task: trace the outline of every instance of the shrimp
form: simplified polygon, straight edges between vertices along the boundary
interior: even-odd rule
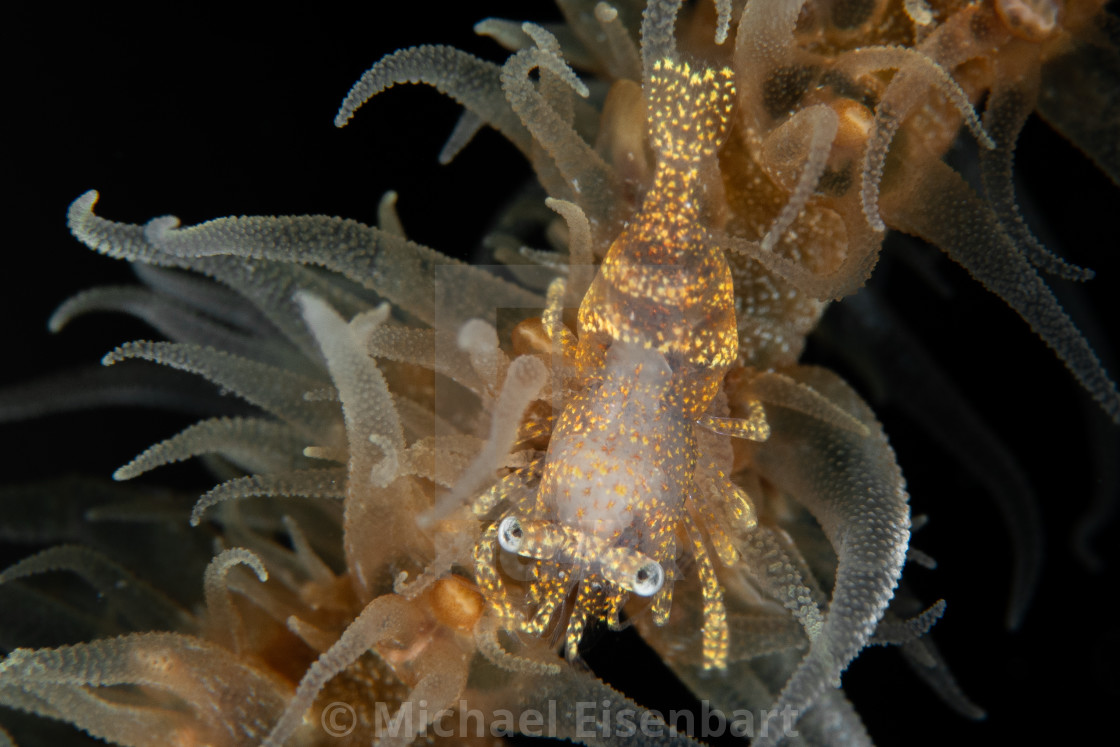
[[[731,273],[722,250],[711,241],[700,218],[704,166],[712,161],[730,126],[734,88],[731,70],[696,69],[668,55],[654,63],[648,100],[649,136],[658,157],[655,175],[638,213],[612,244],[579,308],[576,335],[562,321],[563,280],[554,281],[543,323],[550,342],[575,369],[578,389],[557,416],[547,452],[522,470],[540,477],[507,494],[504,480],[475,500],[473,512],[484,517],[500,502],[505,508],[491,520],[475,550],[476,575],[484,594],[511,628],[534,634],[549,630],[572,591],[576,597],[565,634],[566,655],[576,660],[581,636],[591,619],[617,626],[621,607],[631,594],[652,598],[654,619],[664,624],[670,609],[679,541],[691,549],[703,585],[705,613],[704,665],[709,669],[726,666],[727,625],[715,572],[701,529],[707,516],[724,509],[695,485],[699,456],[695,424],[736,429],[752,438],[764,439],[768,429],[763,416],[731,421],[710,414],[725,375],[739,354]],[[494,561],[497,547],[530,562],[528,594],[533,613],[521,617]],[[749,498],[720,472],[723,487],[738,501],[737,512],[746,527],[753,514]]]

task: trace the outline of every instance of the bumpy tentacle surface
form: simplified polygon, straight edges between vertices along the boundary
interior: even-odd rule
[[[909,537],[909,509],[901,473],[883,433],[866,406],[838,378],[822,370],[801,369],[797,376],[860,419],[873,432],[864,438],[782,408],[767,408],[772,430],[771,438],[759,447],[756,455],[758,471],[813,512],[837,554],[838,565],[830,602],[822,630],[784,688],[774,707],[779,712],[787,708],[800,713],[812,706],[826,689],[838,686],[840,674],[869,641],[892,596],[901,573]],[[777,741],[762,739],[759,744],[773,744]]]

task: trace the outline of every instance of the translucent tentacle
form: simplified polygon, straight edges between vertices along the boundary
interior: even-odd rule
[[[99,197],[97,190],[89,190],[74,201],[68,209],[68,226],[72,234],[81,242],[95,251],[115,259],[124,259],[148,264],[177,266],[183,264],[175,258],[166,256],[146,241],[144,226],[109,221],[93,214],[93,208]]]
[[[263,742],[263,747],[282,747],[286,740],[300,725],[304,714],[327,683],[356,661],[377,643],[393,638],[407,640],[420,623],[419,614],[402,598],[395,595],[384,595],[371,601],[346,629],[338,640],[311,665],[301,680],[295,694],[288,702],[282,714]]]
[[[1120,466],[1114,456],[1120,449],[1120,435],[1114,427],[1102,417],[1090,419],[1091,465],[1096,482],[1089,505],[1078,518],[1074,528],[1072,546],[1082,566],[1097,573],[1103,569],[1101,554],[1105,531],[1110,525],[1120,507]]]
[[[534,139],[550,156],[576,200],[587,209],[604,210],[615,204],[613,172],[594,149],[552,108],[530,80],[529,73],[538,68],[555,74],[581,96],[588,96],[588,90],[563,59],[555,39],[542,28],[533,24],[526,24],[522,27],[534,40],[536,47],[519,51],[509,58],[501,70],[502,85],[510,104],[532,134]]]
[[[461,477],[455,488],[439,499],[429,516],[436,518],[445,516],[459,506],[502,466],[504,459],[517,439],[518,426],[525,410],[536,397],[548,379],[548,371],[538,359],[530,356],[517,357],[510,365],[501,393],[491,415],[491,430],[485,446]]]
[[[496,394],[498,383],[504,381],[510,363],[509,358],[500,346],[497,331],[492,325],[481,320],[476,319],[467,321],[461,328],[457,336],[457,347],[468,355],[471,365],[480,381],[489,383],[490,394]]]
[[[902,620],[883,618],[869,643],[880,645],[900,645],[910,641],[918,639],[925,635],[944,614],[946,607],[946,603],[943,599],[938,601],[916,616]]]
[[[481,653],[495,666],[506,671],[539,674],[556,674],[563,670],[557,662],[516,655],[508,651],[502,646],[498,635],[500,628],[498,621],[492,616],[485,616],[479,621],[475,631],[476,642]]]
[[[366,304],[337,286],[303,268],[262,261],[245,261],[246,252],[224,251],[213,246],[197,247],[193,256],[177,256],[155,245],[151,239],[162,237],[165,230],[178,222],[173,217],[159,219],[144,227],[110,221],[93,214],[92,209],[98,198],[98,193],[92,189],[73,202],[68,213],[68,227],[76,238],[98,252],[114,258],[152,265],[194,270],[213,277],[249,299],[298,347],[313,359],[316,349],[302,325],[292,300],[296,290],[311,290],[351,313],[367,308]],[[285,244],[278,236],[262,236],[275,255],[271,258],[290,263],[315,263],[313,259],[300,257],[298,252],[284,251]],[[430,312],[431,301],[420,306]],[[275,227],[282,233],[285,223],[281,223]],[[237,257],[217,256],[229,253]],[[229,236],[235,244],[238,237]]]
[[[297,497],[339,499],[346,497],[346,471],[342,469],[319,469],[315,470],[302,470],[264,475],[252,475],[231,480],[217,486],[201,496],[192,510],[190,520],[191,526],[197,526],[201,521],[203,514],[211,507],[223,501],[257,497]]]
[[[235,608],[227,582],[228,573],[235,565],[245,565],[252,569],[261,583],[268,581],[268,572],[260,558],[253,552],[244,548],[229,548],[216,555],[207,567],[203,580],[207,611],[208,637],[230,647],[236,653],[240,653],[244,648],[244,644],[241,617]]]
[[[861,198],[864,212],[872,228],[877,231],[885,230],[879,208],[879,188],[889,149],[895,133],[910,112],[924,97],[927,88],[915,84],[915,79],[940,91],[958,110],[964,118],[966,124],[984,148],[995,149],[995,143],[980,122],[966,94],[959,85],[941,65],[920,51],[903,47],[866,47],[849,52],[839,62],[836,68],[853,75],[893,68],[899,71],[888,86],[876,108],[872,133],[866,148],[861,176]]]
[[[99,594],[137,630],[193,629],[195,624],[191,615],[172,600],[136,577],[120,565],[94,550],[76,545],[62,545],[45,550],[20,561],[0,572],[0,585],[48,572],[63,571],[74,573],[97,590]]]
[[[912,546],[907,549],[907,563],[912,563],[931,570],[936,569],[937,563],[933,557]]]
[[[809,199],[817,188],[826,166],[829,153],[838,130],[839,122],[837,115],[829,106],[815,105],[800,111],[771,135],[767,142],[785,139],[794,128],[806,125],[810,128],[808,144],[797,153],[803,162],[797,183],[786,204],[778,214],[760,242],[760,249],[765,252],[772,252],[777,244],[804,209]],[[789,145],[783,143],[780,147]]]
[[[591,229],[586,215],[577,204],[563,200],[547,198],[545,204],[562,216],[567,225],[569,233],[569,278],[567,283],[565,297],[573,300],[582,298],[590,285],[596,270],[592,247],[592,238]]]
[[[469,356],[446,334],[435,330],[383,325],[371,331],[368,340],[369,355],[417,365],[448,377],[471,391],[481,395],[485,393],[485,386],[470,363]]]
[[[93,214],[92,209],[98,198],[98,193],[92,189],[73,202],[68,213],[68,227],[73,235],[92,249],[113,258],[159,266],[193,270],[213,277],[249,299],[295,344],[313,358],[315,349],[299,321],[291,300],[295,290],[311,290],[355,312],[366,306],[343,290],[312,274],[305,268],[219,256],[221,251],[204,252],[192,257],[173,255],[154,245],[150,228],[110,221]],[[178,223],[175,218],[163,218],[153,223],[165,227]],[[285,261],[292,262],[302,261],[285,255]]]
[[[395,734],[382,735],[379,741],[379,747],[407,747],[423,735],[427,734],[433,720],[441,715],[444,710],[455,706],[466,685],[468,676],[468,657],[455,641],[446,638],[433,641],[425,646],[414,665],[418,680],[409,692],[403,708],[418,703],[427,707],[412,724],[412,733],[402,730]]]
[[[815,274],[793,259],[774,252],[764,250],[759,242],[713,230],[709,233],[713,245],[742,254],[756,261],[771,273],[786,281],[807,295],[822,300],[838,299],[849,293],[854,292],[865,279],[877,257],[878,242],[873,242],[870,252],[852,251],[842,264],[834,271],[824,275]],[[868,246],[861,242],[855,242],[854,247]]]
[[[641,53],[620,19],[618,9],[606,2],[597,2],[593,12],[604,41],[606,54],[602,54],[603,50],[593,49],[602,55],[608,74],[614,79],[639,80],[642,73]]]
[[[256,418],[215,418],[195,424],[176,435],[150,447],[113,474],[115,480],[128,480],[160,466],[182,461],[207,453],[219,453],[250,472],[272,469],[293,469],[307,462],[301,455],[307,440],[289,426],[273,421]]]
[[[722,45],[727,39],[730,27],[732,11],[732,0],[714,0],[717,16],[716,29],[714,39],[715,43]]]
[[[174,341],[206,345],[238,355],[285,366],[293,356],[283,355],[276,345],[245,336],[209,319],[187,307],[151,291],[133,286],[112,286],[92,289],[80,293],[67,300],[49,317],[48,326],[52,333],[59,332],[76,317],[92,312],[113,311],[129,313],[143,320],[164,336]]]
[[[325,216],[294,216],[290,217],[239,217],[218,219],[192,227],[177,228],[177,218],[162,218],[149,222],[143,234],[164,253],[185,258],[226,255],[324,266],[370,289],[431,325],[436,323],[436,309],[456,320],[488,316],[495,306],[529,307],[540,299],[480,269],[455,261],[433,250],[351,220]],[[441,287],[434,265],[450,265],[456,274],[456,288]],[[460,283],[472,283],[478,292],[470,294],[456,293]]]
[[[410,474],[424,477],[445,488],[451,488],[470,462],[470,455],[476,453],[480,445],[478,440],[458,436],[424,438],[413,444],[404,454],[401,466],[401,474]]]
[[[253,302],[267,318],[306,357],[305,361],[288,361],[286,365],[296,372],[309,371],[309,361],[318,362],[318,347],[306,328],[299,308],[294,299],[299,292],[309,292],[325,300],[349,318],[371,308],[367,299],[359,298],[340,283],[325,277],[315,269],[284,262],[261,260],[250,260],[229,256],[198,257],[190,262],[193,269],[211,276]]]
[[[472,140],[485,124],[483,120],[472,112],[466,110],[460,116],[447,140],[439,152],[438,160],[441,165],[449,165],[454,159]],[[379,222],[379,228],[384,228]],[[404,236],[403,232],[398,235]]]
[[[1003,79],[1013,77],[1003,58],[997,58],[997,85],[989,94],[983,122],[997,143],[996,149],[980,152],[980,169],[985,194],[1004,229],[1032,264],[1044,272],[1066,279],[1081,281],[1090,280],[1094,275],[1094,271],[1071,264],[1042,245],[1029,229],[1016,204],[1012,179],[1014,151],[1016,140],[1028,117],[1034,109],[1038,94],[1038,80],[1036,75],[1023,75],[1021,71],[1031,69],[1032,65],[1015,65],[1014,83]],[[1032,44],[1029,51],[1038,54]]]
[[[194,715],[128,705],[102,698],[87,690],[63,684],[36,682],[2,691],[6,706],[47,718],[72,723],[96,737],[111,738],[116,744],[158,745],[187,734],[196,739],[201,729],[191,726]]]
[[[268,365],[242,358],[211,348],[183,343],[137,341],[121,345],[103,358],[103,365],[112,365],[131,358],[143,359],[200,375],[299,428],[310,433],[322,432],[334,422],[323,405],[304,401],[303,394],[321,386],[321,382]]]
[[[863,438],[783,408],[771,407],[767,412],[772,428],[772,437],[757,448],[756,457],[760,473],[805,506],[817,518],[839,560],[832,597],[822,629],[780,694],[774,710],[791,709],[801,714],[818,701],[827,688],[838,686],[840,674],[869,641],[891,598],[900,576],[909,537],[909,511],[902,477],[889,445],[866,405],[839,379],[821,369],[799,368],[796,375],[871,427],[873,435]],[[759,739],[760,744],[774,745],[777,739]]]
[[[316,552],[298,523],[291,516],[283,515],[282,521],[287,532],[300,565],[310,579],[318,583],[330,583],[336,578],[335,574]]]
[[[903,643],[900,649],[904,658],[918,676],[951,708],[960,715],[973,720],[980,720],[986,717],[984,710],[974,703],[957,683],[944,659],[929,638],[923,637]]]
[[[870,432],[867,426],[852,415],[806,384],[780,373],[768,371],[759,374],[751,379],[750,390],[760,401],[794,410],[818,419],[834,427],[846,430],[860,436],[869,436]]]
[[[135,262],[131,268],[141,282],[164,297],[175,299],[244,331],[263,337],[273,333],[273,326],[246,297],[196,275]]]
[[[773,111],[765,103],[766,82],[783,71],[795,70],[800,61],[795,52],[794,29],[805,0],[752,0],[744,9],[737,29],[734,54],[734,69],[743,73],[737,76],[736,86],[739,95],[741,116],[760,125],[760,131],[765,132],[770,130],[767,114],[777,119],[788,115],[789,111]]]
[[[137,365],[122,367],[126,370],[108,370],[100,366],[87,366],[46,376],[42,378],[5,388],[0,393],[0,422],[17,422],[50,415],[103,407],[124,406],[151,407],[201,416],[219,410],[236,414],[256,412],[250,405],[222,396],[208,383],[190,374],[174,370]]]
[[[752,531],[743,533],[738,544],[745,561],[744,571],[757,583],[760,588],[790,611],[802,626],[811,642],[819,636],[824,624],[823,617],[816,594],[808,585],[799,564],[792,559],[786,549],[766,527],[758,526]]]
[[[382,196],[378,204],[377,215],[377,228],[389,235],[407,238],[397,210],[398,193],[393,190],[388,190]]]
[[[891,195],[888,211],[892,224],[903,230],[925,238],[938,246],[987,288],[1008,303],[1054,351],[1080,383],[1114,421],[1120,422],[1120,393],[1088,343],[1061,307],[1045,283],[1004,234],[998,220],[957,173],[944,164],[934,163],[912,180],[905,201]]]
[[[252,742],[282,709],[291,687],[276,676],[232,656],[227,648],[188,636],[168,633],[145,633],[50,649],[35,650],[16,649],[0,665],[0,691],[5,701],[33,713],[70,722],[107,741],[151,745],[201,740],[217,744]],[[120,685],[147,686],[178,700],[169,704],[166,696],[158,695],[139,707],[114,697],[99,697],[96,689]]]
[[[476,23],[473,28],[474,32],[479,35],[491,38],[507,50],[513,52],[523,49],[532,45],[532,41],[523,31],[523,22],[500,18],[490,17]]]
[[[350,461],[351,480],[360,486],[378,461],[375,443],[382,460],[396,461],[405,447],[404,434],[387,381],[365,349],[368,332],[381,327],[390,312],[387,305],[382,307],[369,318],[357,318],[349,324],[323,301],[309,294],[302,294],[297,298],[307,323],[319,344],[340,397],[346,424]],[[387,481],[391,482],[394,475],[386,475]]]
[[[730,637],[731,643],[730,662],[747,661],[766,655],[794,649],[803,649],[808,641],[803,626],[785,614],[749,613],[736,613],[729,615]]]
[[[30,648],[44,648],[57,645],[61,642],[93,639],[106,633],[105,621],[92,614],[79,610],[73,605],[60,601],[54,593],[19,585],[0,587],[0,641],[6,650],[12,650],[20,646]]]
[[[529,154],[531,138],[506,101],[500,81],[501,67],[454,48],[440,45],[429,45],[400,50],[381,59],[360,78],[347,95],[335,119],[335,126],[343,127],[359,108],[372,97],[395,85],[403,83],[424,83],[451,97],[484,122],[497,130],[523,153]]]
[[[862,294],[845,301],[843,316],[833,316],[827,326],[843,318],[846,328],[841,334],[846,341],[843,352],[853,358],[874,357],[892,383],[892,402],[924,427],[936,441],[982,483],[998,508],[1009,531],[1013,550],[1013,571],[1006,619],[1009,628],[1018,628],[1029,604],[1041,572],[1044,533],[1039,509],[1032,487],[1012,455],[988,425],[981,420],[950,381],[933,355],[917,342],[916,336],[882,303],[872,294]],[[881,356],[884,350],[896,351],[897,355]]]
[[[854,707],[841,690],[833,690],[823,693],[819,702],[797,725],[797,730],[804,740],[810,743],[830,747],[873,747],[873,742]],[[771,727],[778,728],[777,720],[771,720]]]

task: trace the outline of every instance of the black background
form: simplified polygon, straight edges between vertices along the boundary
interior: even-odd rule
[[[497,61],[505,55],[494,43],[471,34],[472,23],[488,15],[537,20],[556,17],[549,3],[374,3],[347,12],[316,4],[294,14],[267,7],[259,14],[229,7],[149,10],[126,13],[92,5],[17,11],[6,20],[6,139],[2,308],[5,340],[0,385],[97,359],[122,340],[150,336],[145,326],[106,315],[79,320],[58,336],[49,336],[44,321],[60,302],[82,287],[129,280],[128,267],[90,252],[67,235],[64,215],[69,202],[90,187],[102,191],[98,214],[133,223],[173,212],[187,224],[231,214],[329,213],[373,223],[378,197],[390,187],[400,192],[399,212],[410,237],[453,255],[470,257],[496,208],[530,175],[516,151],[486,130],[451,166],[439,167],[435,157],[457,118],[457,106],[427,88],[403,87],[376,98],[342,131],[331,120],[350,85],[381,55],[401,47],[430,42],[452,44]],[[990,712],[986,723],[968,723],[939,704],[889,648],[865,651],[845,676],[845,685],[878,745],[1066,741],[1095,734],[1118,697],[1119,627],[1113,613],[1118,555],[1114,529],[1096,543],[1107,570],[1091,575],[1068,548],[1075,520],[1086,510],[1096,478],[1086,452],[1094,410],[1062,366],[1016,316],[945,260],[935,266],[955,290],[946,298],[905,268],[896,270],[886,291],[974,406],[1017,455],[1037,491],[1048,533],[1044,577],[1022,630],[1010,635],[1002,626],[1010,564],[1007,538],[996,511],[979,486],[889,402],[878,408],[907,477],[915,512],[932,516],[914,544],[939,560],[938,570],[908,569],[907,577],[928,602],[944,596],[950,606],[933,634],[966,692]],[[1115,345],[1119,191],[1045,125],[1033,120],[1021,140],[1017,164],[1023,208],[1048,245],[1100,271],[1098,278],[1080,289],[1055,280],[1059,292],[1076,291],[1105,333],[1094,342],[1103,356]],[[70,470],[106,475],[151,443],[177,431],[185,420],[115,409],[0,428],[6,482],[42,477]],[[636,636],[601,640],[588,657],[601,675],[641,702],[658,708],[688,703],[680,687],[651,667]],[[9,547],[7,560],[28,551]],[[187,470],[167,474],[200,479]]]

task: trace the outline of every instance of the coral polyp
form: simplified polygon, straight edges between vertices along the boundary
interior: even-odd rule
[[[236,216],[137,214],[120,201],[130,188],[82,171],[65,220],[72,236],[94,252],[129,263],[139,282],[97,287],[63,302],[49,322],[66,339],[90,312],[123,312],[142,321],[141,338],[100,352],[102,366],[15,385],[0,393],[0,420],[31,422],[18,441],[59,440],[60,413],[121,404],[155,405],[188,417],[153,421],[157,432],[91,439],[39,478],[110,449],[114,483],[90,478],[31,482],[6,489],[3,538],[26,546],[0,576],[0,644],[0,717],[20,743],[32,743],[52,719],[114,744],[492,743],[517,732],[590,744],[692,744],[725,735],[763,744],[869,744],[872,737],[916,743],[886,727],[873,699],[838,688],[868,646],[891,645],[951,710],[982,717],[932,641],[966,606],[917,566],[953,565],[970,544],[998,548],[960,573],[1020,626],[1039,579],[1042,524],[1024,471],[940,369],[963,372],[965,391],[991,380],[963,331],[932,355],[907,328],[960,312],[936,298],[953,272],[897,238],[901,232],[932,243],[1018,314],[1054,357],[1007,369],[1020,380],[1067,368],[1011,400],[997,427],[1053,446],[1079,427],[1056,403],[1080,393],[1093,418],[1120,417],[1120,397],[1101,359],[1109,350],[1070,317],[1052,286],[1091,278],[1092,252],[1062,257],[1012,181],[1017,138],[1033,136],[1035,110],[1117,181],[1115,101],[1120,65],[1102,3],[749,0],[560,1],[554,17],[481,20],[477,39],[417,34],[352,60],[324,109],[322,140],[365,155],[319,159],[317,145],[282,148],[272,177],[242,172],[232,156],[205,168],[205,210],[230,199]],[[951,464],[961,464],[990,490],[1009,527],[1009,550],[975,505]],[[298,182],[275,218],[238,184]],[[1079,550],[1090,561],[1108,504],[1108,484],[1081,528]],[[148,156],[147,194],[198,164]],[[277,131],[301,87],[285,83],[270,115],[253,123],[265,138]],[[651,712],[672,697],[702,700],[703,711]],[[1036,490],[1074,492],[1080,466]],[[441,173],[408,165],[440,159],[455,192],[440,192]],[[451,134],[420,147],[411,122]],[[635,683],[638,659],[660,668],[658,677]],[[908,438],[900,409],[930,435]],[[928,463],[955,482],[931,489]],[[726,715],[721,734],[709,733],[711,711]],[[1093,440],[1104,451],[1116,432],[1103,427]],[[505,171],[520,157],[533,178]],[[160,473],[190,484],[157,488]]]

